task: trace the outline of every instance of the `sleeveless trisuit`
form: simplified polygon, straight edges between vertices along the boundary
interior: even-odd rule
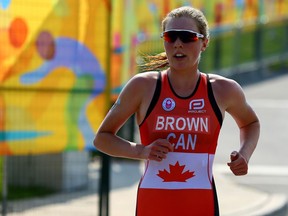
[[[167,158],[159,162],[151,160],[147,160],[145,164],[145,171],[139,184],[137,200],[136,216],[188,216],[192,215],[201,216],[210,216],[219,215],[217,196],[212,173],[212,167],[219,134],[222,123],[222,115],[214,97],[210,81],[208,75],[201,73],[197,82],[194,92],[189,97],[180,97],[174,91],[171,85],[166,71],[159,73],[154,94],[144,120],[139,126],[141,141],[143,145],[147,145],[160,138],[166,139],[174,145],[174,151],[167,154]]]

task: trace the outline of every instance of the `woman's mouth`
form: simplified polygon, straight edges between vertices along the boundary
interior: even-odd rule
[[[178,53],[174,55],[175,58],[180,59],[186,57],[186,55],[179,53]]]

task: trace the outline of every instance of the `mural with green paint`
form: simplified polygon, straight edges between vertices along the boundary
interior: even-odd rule
[[[84,1],[76,0],[63,0],[47,1],[29,0],[0,0],[0,118],[0,155],[15,155],[40,154],[76,150],[95,150],[92,143],[96,131],[108,109],[107,105],[115,99],[128,79],[138,72],[136,60],[140,50],[149,53],[163,50],[160,38],[161,30],[160,26],[162,18],[173,8],[188,5],[198,8],[204,12],[212,28],[217,26],[242,25],[246,23],[279,19],[288,15],[288,0],[271,1],[267,0],[233,0],[135,0],[88,0]],[[112,41],[108,41],[107,33],[110,27]],[[157,47],[146,45],[153,41],[157,41]],[[112,21],[111,26],[108,22],[110,17]],[[111,52],[106,48],[111,45]],[[112,94],[111,98],[106,97]]]

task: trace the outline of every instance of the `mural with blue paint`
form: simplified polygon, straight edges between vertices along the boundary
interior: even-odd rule
[[[107,26],[106,20],[109,14],[106,0],[88,1],[75,1],[71,0],[55,1],[44,1],[39,5],[37,0],[19,0],[10,1],[0,0],[0,17],[6,17],[6,19],[0,19],[0,47],[0,65],[1,69],[0,76],[0,155],[14,155],[37,154],[77,150],[95,150],[92,141],[96,131],[106,112],[106,101],[104,89],[106,88],[106,74],[105,70],[107,59],[106,49],[107,39],[105,33]],[[89,8],[88,13],[79,12],[79,8]]]
[[[201,9],[205,14],[211,27],[218,25],[227,25],[244,24],[260,18],[264,20],[270,20],[288,17],[288,0],[248,0],[213,0],[209,1],[197,0],[101,0],[64,0],[46,1],[32,0],[0,0],[0,132],[0,155],[16,155],[39,154],[76,150],[95,150],[92,143],[96,131],[107,112],[108,106],[115,99],[129,78],[137,73],[137,49],[142,42],[160,40],[159,36],[161,31],[160,24],[162,19],[171,9],[184,5],[190,5]],[[108,41],[108,16],[112,19],[111,30],[112,42]],[[111,53],[106,48],[111,45]],[[144,50],[152,49],[148,45]],[[111,70],[107,72],[109,66]],[[106,88],[111,85],[111,89]]]
[[[41,66],[30,72],[25,72],[20,78],[21,84],[26,85],[34,84],[40,82],[58,67],[65,67],[70,69],[75,76],[77,81],[71,90],[72,93],[68,95],[66,110],[67,108],[67,125],[77,125],[83,135],[85,142],[85,149],[93,149],[91,141],[94,138],[95,132],[88,121],[86,114],[87,107],[93,98],[104,92],[105,85],[106,81],[105,74],[98,61],[88,48],[83,44],[80,43],[76,40],[69,38],[60,38],[54,39],[49,32],[42,32],[37,41],[37,46],[39,54],[46,60]],[[73,100],[73,94],[78,91],[85,91],[91,94],[82,105],[82,108],[76,112],[68,112],[74,107]],[[68,129],[68,135],[69,139],[67,140],[68,144],[66,149],[77,149],[76,139],[73,135],[74,131]],[[79,118],[74,118],[75,114]],[[79,81],[83,79],[83,82]]]

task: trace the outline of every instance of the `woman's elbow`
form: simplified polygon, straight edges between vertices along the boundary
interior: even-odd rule
[[[104,153],[108,153],[110,150],[110,145],[109,145],[111,141],[110,134],[111,133],[101,132],[103,131],[98,131],[95,136],[93,143],[95,147],[98,151],[100,151]]]
[[[97,150],[101,150],[101,145],[102,141],[101,143],[101,137],[99,133],[97,132],[93,141],[93,144]]]

